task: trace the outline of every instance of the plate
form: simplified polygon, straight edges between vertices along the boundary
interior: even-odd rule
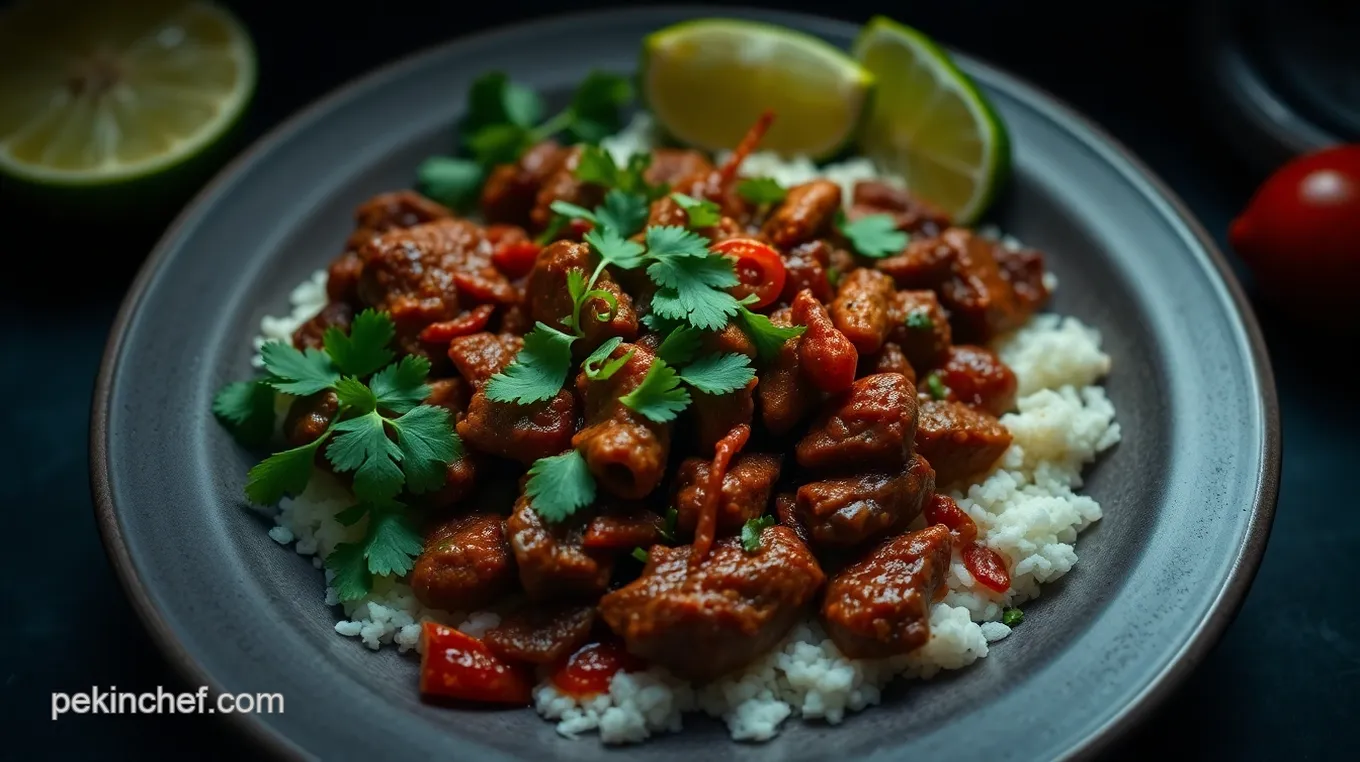
[[[500,68],[562,101],[588,69],[632,70],[642,36],[666,24],[712,13],[708,8],[662,8],[566,16],[460,40],[394,64],[340,90],[287,122],[228,167],[176,220],[141,271],[115,323],[97,387],[92,421],[93,479],[99,522],[113,565],[156,641],[191,683],[229,692],[281,692],[287,704],[282,714],[231,715],[231,721],[277,755],[329,758],[599,759],[597,739],[566,740],[529,710],[474,711],[429,707],[417,698],[415,661],[387,650],[377,654],[333,632],[336,614],[321,603],[321,572],[267,538],[265,521],[236,497],[252,459],[210,417],[210,395],[224,382],[250,376],[250,342],[262,316],[286,310],[288,290],[341,251],[355,205],[379,192],[408,186],[421,159],[448,149],[467,86],[483,71]],[[1263,342],[1243,295],[1210,239],[1165,186],[1095,126],[1040,91],[970,57],[958,56],[1007,120],[1014,143],[1014,177],[991,220],[1046,253],[1061,284],[1050,308],[1100,328],[1115,365],[1105,385],[1119,412],[1124,440],[1089,471],[1086,490],[1104,505],[1106,517],[1081,536],[1081,565],[1027,606],[1024,626],[971,668],[890,691],[883,706],[853,715],[838,727],[792,721],[775,740],[758,746],[732,743],[718,722],[692,715],[682,732],[628,750],[637,760],[742,760],[959,758],[1052,759],[1088,755],[1109,744],[1182,680],[1218,638],[1245,595],[1264,549],[1276,497],[1280,450],[1277,401]],[[797,27],[847,47],[857,27],[821,18],[752,10],[727,13]]]

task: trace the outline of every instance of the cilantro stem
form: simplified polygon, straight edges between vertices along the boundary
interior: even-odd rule
[[[557,114],[531,131],[531,135],[535,143],[557,134],[571,125],[574,118],[574,112],[569,108]]]
[[[581,296],[573,305],[572,320],[572,325],[578,337],[584,337],[584,332],[580,322],[580,313],[584,304],[588,299],[600,296],[593,288],[608,262],[603,256],[587,283],[586,287]],[[613,319],[612,313],[603,320]],[[617,305],[613,308],[616,312]]]

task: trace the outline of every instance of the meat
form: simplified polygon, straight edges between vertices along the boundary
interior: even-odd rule
[[[942,363],[952,343],[952,334],[947,315],[934,292],[927,290],[904,290],[894,292],[890,307],[890,321],[893,327],[889,334],[889,340],[898,344],[914,369],[921,373]]]
[[[889,472],[870,472],[809,483],[799,488],[796,495],[796,515],[817,548],[849,548],[905,528],[921,511],[924,501],[935,488],[935,475],[929,463],[921,456],[913,456],[905,469]]]
[[[452,210],[413,191],[403,190],[377,195],[359,206],[354,213],[356,230],[351,236],[349,249],[358,249],[374,236],[396,229],[408,228],[434,221],[453,217]]]
[[[838,572],[828,583],[821,610],[822,620],[831,639],[845,656],[858,659],[875,659],[908,653],[924,645],[930,638],[930,608],[936,592],[946,583],[953,543],[947,527],[935,525],[886,540],[864,558]]]
[[[519,608],[501,619],[500,623],[486,632],[482,640],[492,651],[503,658],[514,661],[545,665],[557,663],[574,652],[589,640],[596,616],[595,606],[568,603],[546,605],[532,604]]]
[[[810,382],[822,391],[834,393],[846,390],[854,380],[858,358],[858,353],[854,346],[834,325],[824,306],[813,297],[810,290],[804,290],[796,296],[791,306],[791,317],[793,324],[807,326],[798,345],[799,367]]]
[[[762,228],[762,235],[778,247],[785,249],[821,237],[830,230],[836,213],[841,208],[841,190],[839,184],[819,178],[790,188],[785,199],[771,214]]]
[[[596,184],[584,182],[577,178],[575,172],[580,162],[581,148],[577,146],[568,149],[553,171],[547,175],[539,188],[529,215],[530,229],[540,231],[547,228],[555,213],[551,209],[551,204],[556,201],[568,202],[591,210],[602,201],[606,189]]]
[[[778,642],[801,617],[826,578],[814,557],[788,527],[772,526],[762,532],[760,550],[747,554],[736,537],[717,540],[701,565],[690,567],[690,547],[652,547],[644,570],[636,580],[600,599],[600,616],[624,640],[628,651],[690,680],[707,681],[746,665]]]
[[[452,462],[446,467],[445,480],[443,485],[434,491],[421,496],[420,504],[426,507],[436,509],[449,508],[472,496],[478,483],[478,469],[485,468],[481,454],[468,452]]]
[[[833,297],[832,285],[828,275],[830,267],[833,248],[827,241],[819,239],[798,245],[788,249],[784,256],[785,272],[785,283],[780,298],[784,303],[791,303],[800,291],[807,289],[811,291],[818,301],[829,302]]]
[[[818,398],[818,392],[802,376],[799,365],[799,350],[802,340],[801,336],[787,340],[776,357],[760,370],[756,390],[761,409],[762,422],[771,433],[780,434],[788,432],[808,415]],[[788,328],[791,324],[791,309],[785,308],[770,314],[772,324]]]
[[[530,598],[536,601],[559,601],[563,599],[591,600],[606,591],[613,569],[613,554],[590,551],[582,546],[587,525],[586,519],[578,514],[561,523],[551,524],[544,521],[533,509],[528,496],[520,496],[506,525],[511,547],[519,570],[521,584]]]
[[[861,377],[878,373],[894,373],[902,375],[914,384],[916,383],[916,375],[913,367],[898,344],[891,342],[886,342],[876,354],[861,357],[859,371]]]
[[[936,472],[936,482],[942,486],[951,484],[962,478],[979,474],[989,469],[1011,444],[1011,433],[994,417],[956,401],[931,401],[921,401],[915,444],[917,452],[930,461]]]
[[[771,489],[780,476],[781,456],[761,453],[741,453],[733,459],[723,477],[720,498],[718,502],[716,530],[719,536],[738,534],[746,522],[763,514],[770,502]],[[676,477],[677,488],[673,504],[677,511],[677,528],[687,536],[693,535],[707,492],[705,488],[710,474],[711,461],[698,458],[688,458],[679,465]]]
[[[285,417],[283,431],[286,440],[291,447],[300,447],[314,442],[328,430],[338,411],[339,401],[336,393],[330,390],[324,390],[315,394],[294,399]]]
[[[879,181],[863,180],[856,183],[852,196],[852,204],[849,216],[854,219],[871,214],[890,214],[894,219],[897,229],[914,234],[933,236],[952,224],[948,214],[933,204],[912,194],[905,190]]]
[[[900,374],[884,373],[867,376],[855,381],[848,392],[830,401],[827,408],[796,446],[797,462],[805,468],[861,470],[878,467],[891,468],[905,464],[911,452],[917,421],[916,390],[910,381]]]
[[[513,590],[515,579],[515,563],[506,534],[506,522],[500,516],[489,513],[475,513],[454,518],[439,525],[429,534],[424,550],[416,560],[410,579],[412,592],[425,607],[450,611],[469,611],[486,606]]]
[[[954,399],[995,416],[999,416],[1014,409],[1017,390],[1017,380],[1013,371],[991,350],[974,345],[956,345],[947,352],[947,358],[937,372],[941,381],[949,391],[949,399]]]
[[[587,244],[567,241],[558,241],[542,249],[527,279],[526,296],[531,319],[570,332],[562,319],[572,313],[573,301],[567,286],[569,271],[578,270],[588,278],[598,264],[598,257]],[[629,342],[637,336],[638,320],[631,298],[606,270],[596,282],[595,288],[609,292],[617,301],[618,308],[611,320],[603,322],[593,319],[594,314],[609,312],[609,306],[604,299],[596,297],[584,302],[579,316],[585,336],[581,343],[583,351],[591,351],[610,337],[619,337]]]
[[[858,268],[841,278],[836,298],[830,304],[830,315],[837,329],[853,344],[859,353],[872,354],[879,350],[893,328],[892,309],[896,296],[895,284],[891,277],[880,271],[867,268]]]
[[[605,551],[619,553],[626,553],[638,547],[647,548],[661,539],[664,522],[663,518],[642,505],[623,505],[611,506],[590,519],[583,540],[583,546],[590,551]]]
[[[511,402],[489,400],[483,387],[475,392],[469,404],[466,416],[456,423],[457,434],[467,443],[481,452],[529,464],[540,458],[558,454],[570,448],[576,421],[576,401],[572,393],[565,388],[549,400],[522,405]]]
[[[775,497],[775,515],[780,524],[791,529],[803,544],[810,546],[812,541],[807,528],[803,523],[797,512],[796,493],[782,492]]]
[[[1042,261],[1038,252],[1012,253],[1002,244],[963,228],[948,228],[938,238],[912,242],[904,254],[881,260],[877,267],[891,275],[901,288],[934,289],[949,314],[956,341],[984,344],[998,335],[1019,327],[1046,300],[1048,293],[1042,282]]]
[[[752,379],[745,387],[726,394],[714,395],[694,389],[690,391],[693,402],[690,410],[694,420],[697,443],[700,454],[706,455],[712,453],[714,445],[736,426],[751,423],[754,417],[756,380]],[[720,332],[706,333],[701,346],[704,353],[736,353],[755,359],[757,352],[751,341],[736,323],[732,321]]]
[[[459,374],[474,390],[479,389],[493,376],[501,371],[512,362],[515,356],[523,348],[523,338],[510,334],[493,334],[489,332],[480,332],[455,338],[450,342],[447,354]]]
[[[347,302],[331,301],[323,309],[296,329],[292,336],[292,344],[299,350],[313,349],[322,350],[324,346],[324,336],[329,328],[335,327],[343,333],[348,334],[354,315],[353,307]]]
[[[641,345],[619,344],[609,358],[620,358],[631,352],[629,360],[607,380],[591,381],[583,371],[577,378],[577,387],[584,401],[586,425],[572,438],[572,444],[584,457],[588,467],[603,490],[623,499],[637,499],[647,496],[664,478],[671,437],[670,425],[651,421],[619,401],[643,382],[654,360],[654,354]]]
[[[501,165],[493,169],[483,187],[480,203],[483,216],[489,223],[506,223],[526,227],[530,225],[530,213],[533,209],[539,191],[549,176],[556,172],[567,156],[567,150],[551,140],[537,144],[524,153],[517,163]]]
[[[648,184],[672,186],[684,178],[699,175],[707,175],[715,169],[704,154],[693,150],[673,148],[657,148],[652,150],[650,164],[644,173],[644,178]]]
[[[454,377],[431,380],[427,385],[430,390],[423,403],[445,408],[449,413],[451,421],[456,421],[466,410],[470,394],[469,385],[461,378]]]

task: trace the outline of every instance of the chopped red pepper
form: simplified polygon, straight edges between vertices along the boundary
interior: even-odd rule
[[[1005,593],[1010,587],[1010,577],[1005,560],[995,551],[980,543],[974,542],[964,546],[961,554],[966,567],[975,579],[984,586],[998,593]]]
[[[621,643],[612,641],[603,643],[591,643],[582,647],[570,656],[555,670],[550,678],[555,688],[562,692],[578,698],[583,698],[607,692],[614,675],[620,672],[633,672],[645,669],[646,663],[625,650]]]
[[[718,508],[718,502],[721,497],[722,487],[730,462],[745,445],[751,434],[750,426],[746,424],[739,424],[715,444],[715,455],[710,468],[703,501],[701,505],[689,561],[691,567],[696,566],[706,557],[716,536],[716,524]]]
[[[923,510],[923,515],[929,524],[940,524],[949,527],[955,546],[961,548],[975,541],[978,533],[976,523],[957,504],[949,495],[935,493],[927,500]]]
[[[480,305],[452,320],[431,324],[421,331],[418,338],[423,342],[437,344],[447,344],[455,338],[479,332],[485,328],[494,312],[495,306],[490,304]]]
[[[495,267],[508,277],[512,279],[518,279],[528,274],[533,267],[541,248],[538,244],[528,240],[520,240],[503,243],[495,248],[492,255],[492,262]]]
[[[753,294],[757,297],[757,301],[748,306],[752,309],[760,309],[774,302],[782,293],[786,279],[786,270],[783,259],[777,251],[765,243],[750,238],[734,238],[724,240],[712,246],[712,251],[734,258],[736,274],[740,282],[728,291],[739,300]]]
[[[425,622],[422,629],[423,645],[420,679],[420,692],[424,697],[451,699],[500,704],[525,705],[530,704],[533,675],[530,667],[504,660],[492,653],[483,642],[452,627],[432,622]]]
[[[767,108],[758,119],[756,123],[751,127],[733,152],[719,170],[720,184],[725,188],[735,178],[744,159],[755,150],[770,127],[775,117],[775,113]]]

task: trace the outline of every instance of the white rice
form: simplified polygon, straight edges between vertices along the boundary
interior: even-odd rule
[[[1102,516],[1098,502],[1075,491],[1082,486],[1081,469],[1121,439],[1114,409],[1098,382],[1110,371],[1111,359],[1101,351],[1099,333],[1074,318],[1042,314],[994,346],[1020,382],[1017,411],[1001,418],[1015,440],[990,474],[954,496],[979,527],[979,539],[1011,560],[1011,589],[999,595],[977,585],[956,553],[948,578],[949,594],[932,609],[929,643],[909,655],[882,660],[853,660],[842,656],[814,618],[795,627],[778,647],[747,668],[705,686],[689,685],[659,668],[614,677],[608,693],[581,701],[560,693],[545,681],[534,689],[535,709],[568,738],[594,731],[608,744],[637,743],[657,733],[681,731],[684,712],[701,711],[724,720],[734,741],[764,741],[776,736],[782,723],[793,716],[836,724],[851,713],[879,703],[883,686],[896,677],[928,679],[940,671],[965,667],[988,654],[990,645],[1009,636],[1012,629],[999,621],[1003,611],[1040,595],[1040,585],[1070,572],[1078,560],[1075,545],[1078,533]],[[372,592],[362,600],[340,604],[333,588],[325,587],[325,602],[342,610],[336,633],[360,639],[371,650],[393,644],[402,652],[419,649],[420,622],[431,618],[478,636],[500,621],[494,612],[443,612],[422,608],[404,580],[378,579]],[[333,517],[353,500],[339,483],[318,471],[304,495],[280,503],[271,538],[319,561],[339,542],[357,538],[364,526],[343,527]],[[787,185],[826,176],[845,186],[847,199],[855,181],[878,176],[868,160],[856,159],[819,169],[809,161],[757,153],[742,165],[746,175],[770,176]],[[263,319],[257,342],[286,338],[325,305],[325,273],[321,270],[292,292],[290,315]],[[651,144],[651,126],[645,115],[603,145],[619,160]],[[990,234],[1015,247],[1020,244],[995,232]]]

